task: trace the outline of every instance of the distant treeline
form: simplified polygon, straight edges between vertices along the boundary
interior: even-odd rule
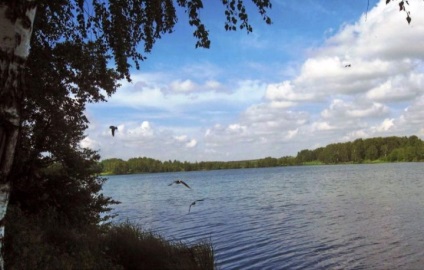
[[[358,139],[352,142],[330,144],[324,147],[321,147],[314,150],[303,150],[299,152],[296,157],[297,162],[301,164],[306,162],[317,161],[327,164],[350,163],[360,163],[368,161],[375,161],[377,160],[387,162],[401,162],[424,161],[424,142],[416,136],[404,137],[396,137],[392,137],[363,139]]]
[[[127,161],[115,158],[103,160],[101,163],[103,169],[103,173],[110,174],[120,174],[143,173],[170,172],[187,171],[212,170],[248,168],[271,167],[279,166],[296,165],[296,159],[293,157],[289,157],[275,158],[269,157],[262,159],[254,160],[238,161],[220,162],[222,161],[200,162],[181,162],[176,160],[172,161],[171,160],[162,162],[162,161],[140,156],[139,158],[132,158]]]
[[[312,150],[302,150],[298,152],[296,157],[287,156],[279,158],[267,157],[262,159],[252,160],[223,162],[219,161],[201,162],[181,162],[176,160],[162,161],[144,157],[132,158],[127,161],[120,159],[114,158],[101,161],[102,171],[107,174],[121,174],[144,173],[168,172],[189,171],[229,169],[288,166],[310,164],[328,164],[351,163],[376,162],[376,161],[387,162],[401,162],[424,161],[424,142],[416,136],[404,137],[394,137],[360,139],[350,142],[332,144]]]

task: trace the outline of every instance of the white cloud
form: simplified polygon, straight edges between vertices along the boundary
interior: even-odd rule
[[[303,91],[298,91],[293,85],[290,81],[285,81],[281,83],[272,84],[268,84],[266,91],[265,98],[273,102],[283,103],[284,102],[286,106],[290,104],[291,106],[295,105],[297,101],[309,101],[314,100],[315,96],[314,93],[307,93]]]
[[[315,131],[324,131],[333,130],[337,128],[333,126],[332,126],[327,122],[323,122],[319,121],[321,122],[314,122],[312,125],[312,130]]]
[[[178,144],[182,144],[186,147],[188,148],[192,148],[196,147],[198,143],[197,140],[192,138],[190,140],[189,136],[185,135],[180,135],[172,137],[175,139]]]
[[[381,103],[376,103],[364,102],[360,100],[356,100],[355,102],[347,102],[343,100],[339,99],[334,99],[330,105],[329,108],[322,111],[321,116],[326,119],[341,119],[345,122],[349,117],[354,119],[358,118],[371,117],[381,117],[387,115],[389,112],[389,108]]]
[[[171,82],[170,87],[172,91],[186,93],[194,91],[198,89],[199,87],[197,84],[192,81],[188,79],[187,80],[183,80],[185,81],[178,80]]]
[[[191,148],[193,148],[197,146],[197,141],[194,139],[192,139],[184,145],[186,145],[186,147]]]
[[[223,84],[216,80],[207,80],[204,85],[205,90],[214,91],[225,91],[228,89]]]
[[[393,3],[386,5],[385,1],[381,0],[376,7],[369,11],[365,20],[364,15],[357,23],[345,25],[340,32],[329,39],[326,45],[323,49],[338,55],[350,55],[364,59],[371,59],[377,56],[381,59],[389,61],[395,61],[407,58],[416,59],[423,59],[422,48],[422,40],[421,35],[424,31],[424,17],[420,16],[422,6],[422,2],[417,0],[409,1],[410,5],[406,7],[411,11],[413,19],[410,25],[407,24],[405,18],[407,14],[399,12],[398,4]]]
[[[138,128],[134,129],[134,132],[135,134],[147,137],[153,136],[153,131],[151,127],[149,122],[147,121],[143,121],[141,125]]]
[[[174,136],[174,139],[180,142],[185,142],[187,139],[187,135],[180,135],[178,136]]]
[[[120,89],[108,101],[107,106],[122,107],[127,107],[136,110],[142,110],[147,108],[151,111],[155,109],[157,114],[167,113],[177,115],[181,113],[197,110],[203,113],[207,111],[219,111],[228,110],[230,105],[233,107],[247,106],[260,101],[264,94],[266,85],[256,80],[243,80],[235,81],[225,84],[217,80],[212,79],[196,82],[190,79],[180,80],[172,80],[173,75],[150,73],[132,75],[132,83],[123,81]],[[106,106],[101,104],[95,104],[92,106]]]
[[[384,120],[381,124],[374,128],[378,132],[384,132],[390,130],[394,125],[394,119],[384,119]]]
[[[289,130],[286,135],[285,138],[285,139],[289,140],[293,138],[299,133],[299,129],[297,128],[293,130]]]
[[[371,89],[366,93],[366,97],[371,100],[390,102],[405,101],[412,100],[418,96],[424,94],[424,74],[415,72],[411,72],[409,75],[401,76],[396,76],[390,77],[384,82]]]
[[[298,103],[287,101],[271,101],[271,103],[269,104],[271,108],[280,109],[284,109],[292,107],[293,107]]]
[[[321,51],[320,54],[306,60],[301,69],[300,74],[289,83],[292,89],[296,89],[298,93],[306,93],[308,98],[302,99],[308,101],[312,99],[324,98],[328,96],[340,94],[345,95],[355,95],[365,93],[391,76],[395,76],[400,74],[404,76],[413,70],[415,66],[411,61],[407,60],[400,63],[384,61],[375,56],[375,59],[363,60],[359,56],[349,61],[344,61],[338,56],[327,55],[328,52]]]
[[[187,94],[197,91],[205,92],[212,91],[225,91],[227,90],[225,86],[223,84],[216,80],[207,80],[205,81],[201,84],[196,83],[189,79],[185,79],[187,80],[175,80],[171,82],[169,87],[172,92],[176,93],[180,93]]]
[[[275,90],[269,92],[269,97],[280,97],[287,100],[300,101],[303,93],[307,93],[308,97],[327,97],[331,95],[355,95],[367,93],[367,98],[377,101],[390,100],[402,98],[411,100],[416,97],[417,89],[422,89],[422,69],[424,56],[422,50],[424,43],[421,37],[424,33],[424,16],[415,15],[410,26],[405,22],[403,14],[398,11],[395,4],[387,5],[381,0],[378,5],[368,13],[367,20],[363,18],[354,24],[348,24],[343,27],[333,36],[328,39],[322,47],[315,49],[309,59],[304,62],[298,75],[291,81],[282,83],[281,96],[275,95]],[[422,3],[415,3],[418,1],[411,1],[410,12],[421,10]],[[383,97],[386,92],[390,97]],[[293,89],[297,91],[293,96]],[[392,91],[388,92],[388,86]],[[312,98],[306,98],[306,102]],[[389,86],[394,85],[394,89]]]
[[[88,148],[96,150],[99,149],[100,145],[98,142],[88,137],[86,137],[80,142],[80,146],[83,148]]]
[[[278,127],[285,128],[292,128],[305,123],[308,120],[309,116],[306,112],[298,112],[274,107],[269,104],[259,104],[250,107],[246,109],[246,110],[241,116],[242,121],[248,125],[263,126],[271,126],[266,123],[274,122],[278,122]]]
[[[234,133],[244,133],[247,129],[247,127],[239,124],[230,124],[227,129],[229,131],[227,132]]]
[[[403,130],[411,134],[419,133],[424,125],[424,96],[420,96],[422,97],[418,98],[408,106],[396,120],[395,122],[397,130],[401,131]]]

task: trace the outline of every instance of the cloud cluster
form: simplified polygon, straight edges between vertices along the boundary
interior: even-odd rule
[[[387,5],[381,0],[375,7],[353,24],[345,24],[321,45],[308,51],[306,59],[295,68],[285,67],[294,76],[276,81],[264,81],[251,74],[249,80],[223,77],[226,68],[209,63],[182,68],[179,74],[170,72],[133,74],[133,84],[123,82],[123,86],[109,102],[108,106],[131,109],[127,115],[127,119],[119,121],[118,132],[116,138],[111,138],[107,127],[110,123],[90,129],[82,145],[101,149],[103,157],[120,157],[147,156],[164,160],[170,159],[189,160],[235,160],[275,156],[294,155],[302,149],[323,146],[332,142],[352,140],[359,137],[386,136],[394,135],[407,136],[414,134],[424,137],[424,42],[421,38],[424,34],[424,16],[420,15],[423,3],[409,0],[412,19],[410,26],[406,22],[404,13],[400,13],[396,4]],[[280,74],[285,73],[280,70],[274,71]],[[260,44],[270,44],[265,40]]]
[[[333,142],[355,139],[359,137],[422,134],[422,127],[424,123],[423,114],[416,100],[422,100],[424,92],[422,47],[424,43],[420,37],[424,34],[424,18],[418,15],[421,3],[410,1],[409,9],[414,16],[410,26],[406,22],[403,13],[399,13],[396,5],[386,5],[383,0],[367,14],[367,20],[363,17],[356,23],[343,26],[336,34],[327,39],[322,46],[313,50],[309,58],[302,64],[298,74],[289,80],[268,84],[265,96],[266,104],[247,109],[246,113],[252,116],[249,121],[256,134],[285,132],[296,130],[296,136],[291,137],[292,142],[308,148]],[[287,113],[295,111],[304,113],[293,114],[286,124],[266,125],[286,119]],[[310,138],[309,145],[302,142],[301,135]],[[282,145],[276,137],[272,143]],[[254,125],[258,120],[262,125]]]

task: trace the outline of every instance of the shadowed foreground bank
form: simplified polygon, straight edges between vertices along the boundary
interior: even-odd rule
[[[170,242],[151,232],[145,232],[135,225],[128,223],[113,225],[91,226],[71,227],[67,221],[62,219],[54,212],[31,216],[25,215],[16,207],[8,212],[10,218],[7,223],[6,248],[5,256],[7,269],[215,269],[213,247],[209,241],[205,241],[191,245],[180,242]]]

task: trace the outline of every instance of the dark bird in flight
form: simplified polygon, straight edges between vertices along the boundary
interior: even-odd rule
[[[183,181],[178,179],[178,180],[175,181],[169,184],[168,186],[170,186],[174,184],[182,184],[188,188],[191,189],[191,188],[188,184]]]
[[[204,199],[198,199],[200,200],[196,200],[191,203],[189,207],[189,212],[190,214],[191,207],[195,205],[196,203],[196,202],[200,201],[204,201]]]
[[[113,137],[115,133],[115,129],[116,130],[119,128],[115,126],[110,126],[111,132]]]
[[[346,64],[345,67],[351,67],[351,64]]]

